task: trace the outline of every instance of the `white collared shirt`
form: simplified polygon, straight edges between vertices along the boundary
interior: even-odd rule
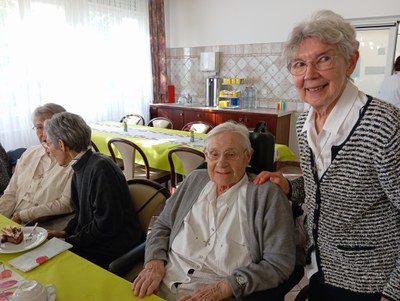
[[[319,134],[317,132],[315,126],[315,110],[311,107],[303,127],[302,132],[307,131],[307,135],[308,143],[312,150],[319,178],[320,178],[327,169],[331,163],[332,154],[331,152],[332,146],[342,144],[347,138],[355,124],[359,118],[361,108],[366,104],[367,98],[365,94],[359,91],[357,87],[348,80],[345,90],[327,118],[323,127]]]
[[[190,283],[190,270],[201,271],[208,271],[215,274],[211,278],[218,275],[222,278],[231,274],[233,270],[241,266],[248,265],[251,261],[247,238],[248,232],[248,226],[246,210],[246,194],[248,179],[246,173],[240,181],[217,198],[216,191],[216,184],[211,181],[205,186],[191,210],[184,219],[183,225],[172,243],[169,255],[169,261],[166,267],[166,273],[163,282],[172,290],[175,282]]]
[[[359,91],[357,87],[348,80],[345,90],[327,118],[323,127],[318,135],[315,128],[315,111],[311,107],[303,127],[302,132],[307,131],[307,137],[308,143],[312,150],[319,179],[324,173],[330,166],[332,157],[332,146],[342,144],[347,138],[359,118],[361,109],[367,103],[367,97],[364,93]],[[306,266],[306,274],[309,279],[318,269],[315,250],[311,255],[311,264]]]

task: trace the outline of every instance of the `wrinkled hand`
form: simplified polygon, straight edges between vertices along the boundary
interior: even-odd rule
[[[17,223],[20,224],[22,223],[22,221],[19,215],[19,213],[15,213],[11,218],[11,220],[12,220]]]
[[[141,298],[147,295],[150,295],[158,290],[165,273],[164,261],[160,260],[152,260],[147,263],[145,267],[135,279],[132,285],[132,289],[135,295]]]
[[[270,181],[278,185],[281,189],[286,195],[289,194],[289,189],[290,191],[288,180],[283,176],[281,172],[273,172],[263,171],[260,173],[254,178],[253,183],[256,184],[262,184],[269,180]]]
[[[55,237],[58,238],[65,238],[66,236],[66,232],[64,231],[59,231],[51,230],[46,231],[48,232],[48,239]]]
[[[227,281],[223,280],[216,283],[215,284],[211,284],[203,288],[199,289],[188,295],[182,297],[177,300],[180,301],[189,301],[187,300],[194,301],[198,300],[205,301],[217,301],[232,297],[233,293],[231,288]]]

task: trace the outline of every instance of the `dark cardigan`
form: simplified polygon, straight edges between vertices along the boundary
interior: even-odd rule
[[[76,211],[76,215],[65,228],[67,235],[66,241],[74,245],[72,251],[102,266],[106,267],[108,263],[131,249],[143,241],[143,234],[134,210],[125,178],[118,166],[108,157],[88,150],[72,167],[75,172],[72,179],[71,197],[73,206]]]

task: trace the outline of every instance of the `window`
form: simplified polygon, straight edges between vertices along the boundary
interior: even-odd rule
[[[376,96],[381,83],[385,77],[391,75],[392,67],[395,59],[396,45],[396,40],[398,33],[398,24],[397,18],[376,19],[356,20],[351,21],[357,32],[357,38],[360,43],[359,52],[360,50],[360,58],[356,68],[352,75],[352,77],[360,90],[372,96]]]
[[[103,120],[118,120],[127,113],[138,113],[148,118],[149,105],[152,95],[152,85],[147,0],[77,0],[73,1],[53,0],[33,0],[27,1],[9,0],[0,2],[0,141],[6,149],[29,146],[38,143],[32,129],[31,113],[38,105],[50,102],[54,102],[64,106],[67,110],[81,115],[88,122]]]

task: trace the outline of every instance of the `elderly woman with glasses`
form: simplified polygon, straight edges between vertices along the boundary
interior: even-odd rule
[[[41,218],[42,222],[40,226],[61,230],[67,223],[70,218],[73,211],[71,204],[70,186],[73,172],[70,167],[66,168],[60,167],[54,158],[50,156],[44,145],[46,139],[43,129],[45,120],[49,119],[55,114],[61,112],[65,112],[65,108],[55,103],[47,103],[36,108],[32,114],[33,128],[40,144],[28,148],[18,160],[13,174],[8,185],[0,199],[0,213],[7,217],[11,217],[16,223],[28,223],[34,220]]]
[[[283,58],[287,63],[300,98],[311,106],[310,111],[302,113],[297,122],[297,133],[303,178],[290,183],[279,173],[263,172],[255,182],[268,179],[280,185],[282,189],[293,201],[304,202],[308,214],[306,226],[309,238],[307,246],[308,256],[307,274],[310,278],[309,300],[340,301],[360,300],[367,301],[400,300],[400,111],[395,107],[363,93],[352,82],[350,78],[359,58],[358,43],[354,28],[340,16],[330,11],[319,11],[310,20],[295,26],[284,49]]]
[[[277,185],[268,182],[262,185],[253,185],[245,171],[253,152],[250,144],[248,129],[243,125],[226,121],[209,132],[205,140],[205,152],[207,160],[207,170],[194,170],[185,180],[168,201],[165,208],[153,226],[146,243],[145,268],[135,280],[132,287],[135,294],[140,297],[156,292],[162,297],[168,300],[220,300],[230,298],[240,298],[254,292],[276,287],[290,276],[295,264],[294,224],[289,202]]]

